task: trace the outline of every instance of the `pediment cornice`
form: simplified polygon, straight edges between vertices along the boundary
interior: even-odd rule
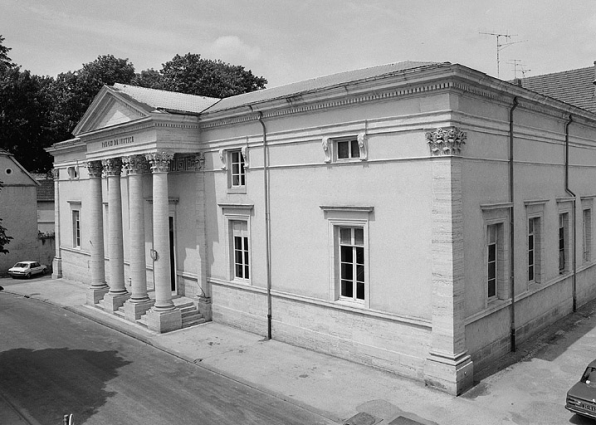
[[[150,116],[151,112],[147,110],[146,105],[143,105],[121,95],[110,87],[104,86],[100,91],[79,122],[73,131],[73,135],[79,137],[83,135],[107,128],[119,126],[123,124],[144,119]]]

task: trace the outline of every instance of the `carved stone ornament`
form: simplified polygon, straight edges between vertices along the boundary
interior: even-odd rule
[[[201,170],[204,169],[205,160],[205,156],[203,152],[197,152],[193,159],[194,164],[196,172]]]
[[[450,127],[439,128],[431,132],[426,132],[426,139],[430,147],[431,156],[457,156],[461,155],[461,150],[467,137],[467,134],[456,127],[452,126]]]
[[[362,161],[366,161],[367,159],[366,137],[365,133],[360,133],[357,138],[358,142],[360,156],[360,160]]]
[[[241,153],[244,163],[244,168],[247,169],[249,168],[249,153],[248,146],[244,146],[242,147],[241,148]]]
[[[222,163],[221,169],[223,170],[227,170],[227,157],[225,149],[221,148],[223,149],[219,149],[219,156]]]
[[[102,160],[102,163],[106,176],[110,177],[111,176],[117,176],[121,175],[122,167],[122,162],[121,158],[117,157],[118,158],[113,158]]]
[[[51,171],[52,175],[54,180],[57,181],[59,180],[60,170],[57,168],[53,168]]]
[[[169,172],[170,166],[170,162],[173,158],[175,154],[168,152],[159,152],[155,153],[147,154],[145,156],[149,162],[151,167],[151,171],[154,173],[165,173]]]
[[[90,178],[101,178],[103,169],[102,162],[100,161],[89,161],[86,163],[87,171],[88,169],[88,174]]]
[[[132,155],[128,156],[122,157],[123,168],[127,173],[127,175],[132,175],[141,174],[148,171],[148,165],[147,161],[143,155]]]
[[[331,151],[328,137],[324,137],[322,140],[322,147],[325,155],[325,159],[324,161],[325,163],[329,163],[331,160]]]

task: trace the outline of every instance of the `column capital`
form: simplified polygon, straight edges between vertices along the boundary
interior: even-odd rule
[[[54,181],[58,181],[59,179],[59,169],[57,168],[53,168],[51,171]]]
[[[467,133],[462,131],[457,127],[453,126],[438,128],[436,130],[426,133],[426,140],[428,141],[431,156],[460,156],[462,147],[465,143],[467,137]]]
[[[122,160],[123,168],[127,173],[127,175],[135,175],[142,174],[148,170],[148,164],[145,156],[141,155],[132,155],[130,156],[125,156],[121,158]]]
[[[90,178],[101,178],[103,169],[102,162],[100,161],[88,161],[86,164],[87,170],[88,168],[88,173]]]
[[[118,157],[106,159],[101,161],[102,164],[107,176],[120,176],[122,169],[122,162],[121,158]]]
[[[174,156],[174,154],[169,152],[157,152],[155,153],[146,154],[145,156],[151,167],[151,171],[154,173],[165,173],[169,172],[170,167],[170,163]]]

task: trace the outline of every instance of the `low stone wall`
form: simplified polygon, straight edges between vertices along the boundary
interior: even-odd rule
[[[419,380],[424,380],[424,365],[429,353],[431,332],[430,323],[414,320],[401,320],[395,317],[348,307],[338,307],[314,300],[310,301],[273,293],[272,298],[272,335],[273,339],[392,372],[400,375]],[[267,294],[262,290],[237,288],[223,284],[213,284],[213,320],[261,335],[267,336]]]

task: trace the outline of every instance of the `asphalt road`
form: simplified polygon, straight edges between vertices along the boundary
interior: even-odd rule
[[[187,362],[58,307],[33,299],[0,292],[0,393],[15,406],[31,424],[61,425],[64,414],[73,414],[76,424],[148,425],[157,424],[327,424],[325,419],[299,407]]]

